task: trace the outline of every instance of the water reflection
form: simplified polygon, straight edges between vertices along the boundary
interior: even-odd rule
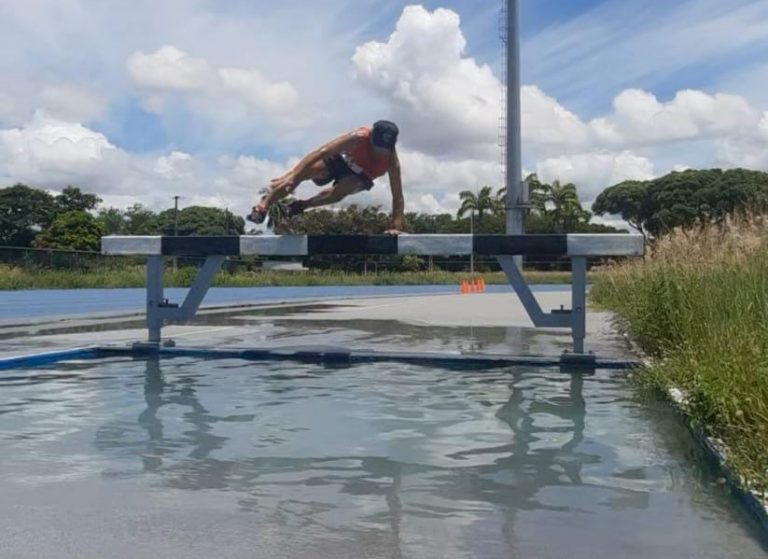
[[[380,395],[364,409],[371,413],[362,436],[372,440],[332,440],[331,448],[347,448],[349,452],[324,455],[322,443],[297,453],[295,446],[283,457],[278,450],[296,431],[313,430],[312,423],[275,426],[265,410],[295,398],[310,413],[315,402],[293,392],[319,378],[326,393],[336,390],[329,386],[334,370],[261,375],[260,401],[251,403],[233,387],[226,396],[237,400],[252,413],[222,415],[213,412],[202,402],[221,396],[193,370],[164,379],[163,367],[175,365],[147,359],[143,387],[145,407],[135,418],[140,430],[112,424],[99,428],[95,443],[99,451],[138,454],[143,472],[156,474],[164,487],[185,490],[219,490],[234,494],[239,508],[285,525],[345,533],[376,534],[389,540],[395,557],[401,556],[401,545],[421,539],[414,526],[435,528],[444,522],[457,527],[456,538],[470,537],[490,521],[513,548],[516,514],[526,510],[575,511],[595,505],[591,502],[568,502],[541,495],[546,488],[584,485],[582,470],[586,465],[615,461],[611,448],[589,451],[582,448],[587,412],[583,393],[584,379],[580,374],[539,377],[521,369],[492,372],[454,373],[432,384],[422,379],[409,379],[418,395],[411,410],[405,397]],[[647,492],[619,488],[621,506],[644,508],[649,504]],[[334,435],[319,426],[311,438],[331,440]],[[247,430],[232,430],[235,423],[247,424]]]
[[[702,467],[689,436],[665,405],[636,401],[624,382],[602,371],[593,376],[565,375],[550,369],[449,370],[383,363],[334,368],[286,362],[256,363],[233,359],[210,361],[189,358],[137,361],[121,358],[97,363],[66,363],[44,370],[10,371],[0,383],[0,438],[5,450],[0,461],[1,513],[19,519],[18,508],[24,506],[27,527],[85,535],[80,544],[90,543],[98,525],[107,539],[122,538],[128,550],[138,542],[164,546],[171,532],[182,542],[206,540],[215,549],[230,536],[244,551],[264,534],[272,534],[261,556],[322,557],[616,557],[764,557],[735,506]],[[201,547],[196,556],[212,555]]]

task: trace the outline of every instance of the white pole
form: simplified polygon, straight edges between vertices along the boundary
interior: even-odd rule
[[[470,234],[474,237],[474,208],[470,215]],[[472,251],[470,259],[471,266],[470,273],[472,278],[474,278],[474,251]]]
[[[524,201],[521,162],[521,121],[520,84],[520,47],[519,24],[519,0],[507,0],[507,35],[506,40],[507,58],[506,125],[506,183],[507,187],[506,206],[506,230],[508,234],[520,234],[524,232],[523,209],[517,206]]]

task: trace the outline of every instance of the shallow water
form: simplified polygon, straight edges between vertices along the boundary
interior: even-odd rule
[[[2,372],[0,385],[0,557],[115,557],[424,558],[765,557],[765,552],[744,514],[701,464],[691,438],[665,405],[640,400],[615,371],[571,376],[554,369],[519,368],[461,371],[385,363],[333,368],[306,364],[182,358],[164,361],[117,359],[62,363],[46,368]]]

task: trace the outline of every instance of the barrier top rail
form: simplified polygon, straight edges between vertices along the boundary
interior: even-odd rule
[[[383,235],[257,235],[235,236],[110,236],[102,238],[102,253],[108,255],[186,256],[237,256],[256,255],[279,256],[337,255],[470,255],[509,256],[513,255],[592,256],[642,256],[644,252],[644,240],[641,235],[631,234],[466,235],[408,235],[397,236]]]

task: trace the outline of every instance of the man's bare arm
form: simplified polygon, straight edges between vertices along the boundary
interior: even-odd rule
[[[393,156],[388,175],[393,198],[392,209],[392,214],[389,232],[402,231],[404,224],[404,199],[402,189],[401,169],[399,159],[396,152],[393,152]]]

